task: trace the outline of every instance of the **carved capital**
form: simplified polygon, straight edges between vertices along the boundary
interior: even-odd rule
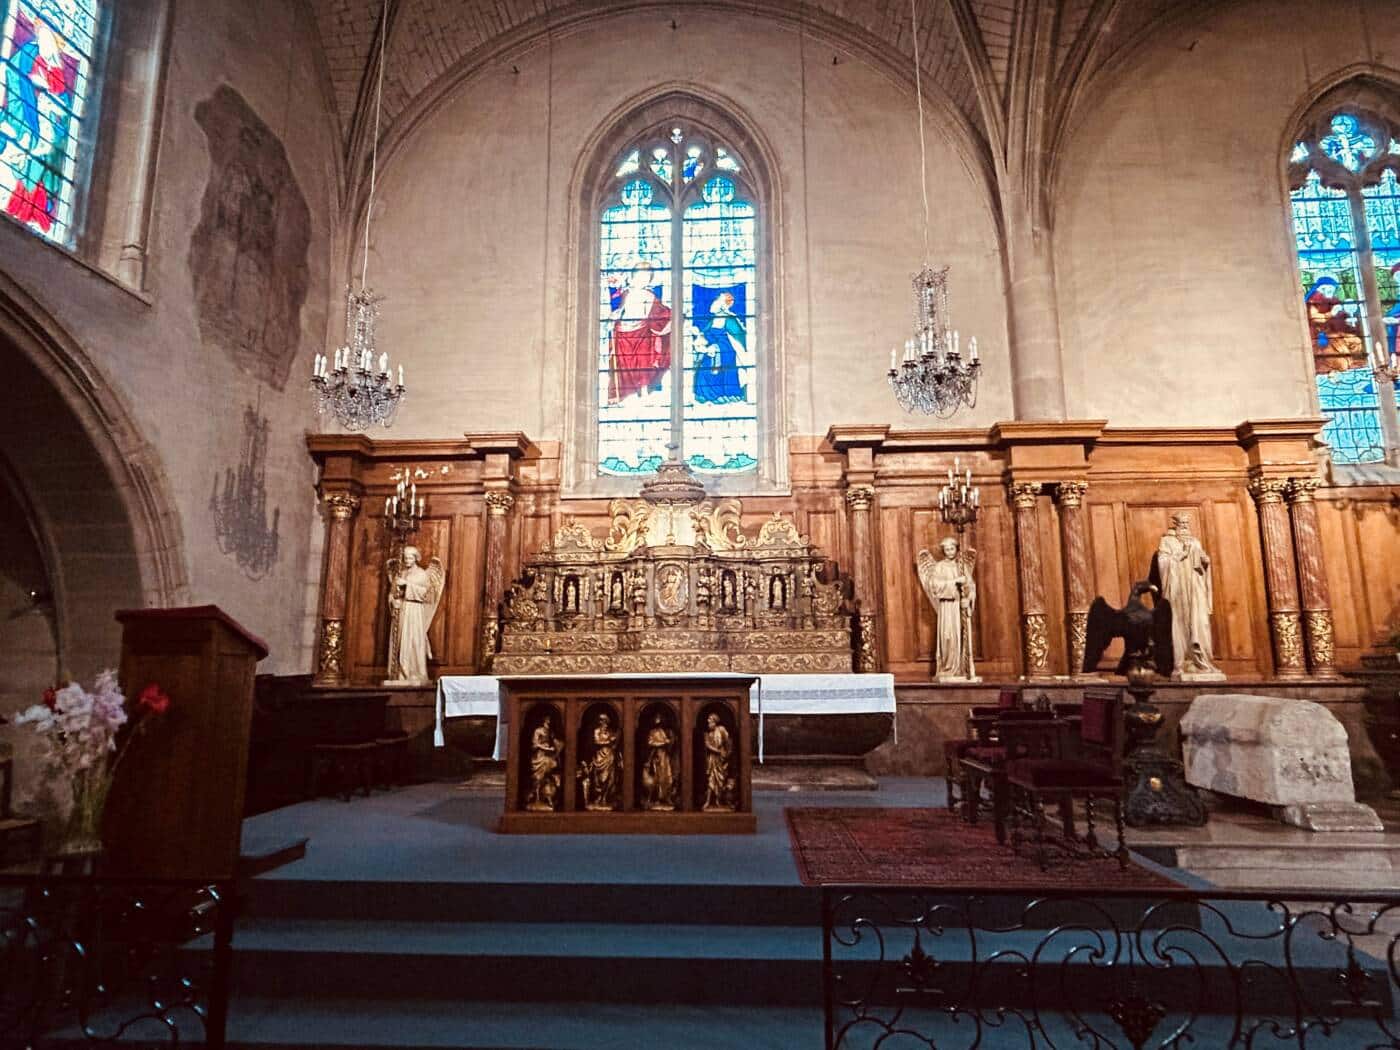
[[[1285,479],[1254,475],[1248,483],[1248,489],[1251,495],[1259,506],[1263,506],[1282,503],[1289,488],[1289,481]]]
[[[1286,493],[1289,503],[1294,504],[1311,503],[1314,499],[1314,494],[1322,485],[1321,479],[1314,477],[1289,479]]]
[[[489,516],[503,516],[509,512],[514,505],[516,499],[511,493],[497,490],[490,490],[484,493],[483,499],[487,506]]]
[[[873,503],[874,495],[874,486],[866,484],[850,485],[845,492],[845,500],[848,506],[854,511],[868,511]]]
[[[1035,505],[1036,499],[1041,490],[1041,482],[1013,482],[1008,487],[1009,494],[1014,505],[1018,509],[1032,509]]]
[[[1071,508],[1077,508],[1081,506],[1086,492],[1089,486],[1087,481],[1079,480],[1058,482],[1056,493],[1057,500],[1062,507]]]
[[[351,518],[360,505],[360,499],[349,492],[330,492],[323,496],[322,501],[333,518],[343,520]]]

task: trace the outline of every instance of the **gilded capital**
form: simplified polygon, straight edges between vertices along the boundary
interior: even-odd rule
[[[488,508],[488,513],[493,516],[502,516],[508,513],[515,503],[515,498],[510,492],[491,490],[485,493],[483,498]]]
[[[865,511],[870,509],[874,496],[874,486],[866,484],[850,485],[845,492],[845,499],[848,506],[853,510]]]
[[[1057,486],[1057,500],[1062,507],[1077,508],[1081,506],[1088,487],[1088,481],[1078,480],[1059,482]]]
[[[340,519],[348,519],[353,516],[360,503],[359,498],[348,492],[332,492],[324,495],[322,501],[328,508],[333,518]]]
[[[1018,509],[1032,509],[1035,505],[1036,499],[1041,490],[1041,482],[1014,482],[1009,485],[1009,492],[1014,506]]]
[[[1287,497],[1290,503],[1297,504],[1313,502],[1315,492],[1322,486],[1321,479],[1315,477],[1289,478],[1287,490]]]
[[[1268,477],[1257,475],[1249,479],[1248,490],[1259,506],[1282,503],[1289,486],[1288,479]]]

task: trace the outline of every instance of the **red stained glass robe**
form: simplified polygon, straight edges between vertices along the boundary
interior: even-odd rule
[[[670,366],[671,309],[650,291],[630,288],[619,290],[613,303],[620,310],[612,328],[610,340],[610,371],[608,401],[614,404],[633,394],[658,386]],[[652,300],[644,317],[628,317],[627,299],[634,294],[646,295]]]

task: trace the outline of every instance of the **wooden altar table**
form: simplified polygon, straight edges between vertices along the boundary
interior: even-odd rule
[[[893,722],[894,741],[898,743],[894,676],[890,674],[784,674],[742,675],[735,673],[712,673],[708,678],[742,677],[756,679],[750,689],[750,709],[758,719],[756,752],[759,763],[764,761],[764,716],[863,714],[889,714]],[[438,679],[434,742],[437,747],[445,746],[444,719],[460,717],[496,717],[497,727],[493,760],[502,760],[508,752],[508,733],[501,700],[500,677],[488,675],[444,676]],[[605,678],[657,680],[691,677],[681,672],[645,674],[613,674]]]
[[[753,833],[756,829],[751,790],[752,736],[747,697],[755,676],[727,674],[660,677],[636,675],[506,677],[501,680],[505,717],[513,741],[508,753],[504,812],[498,827],[501,832],[669,834],[683,833]]]

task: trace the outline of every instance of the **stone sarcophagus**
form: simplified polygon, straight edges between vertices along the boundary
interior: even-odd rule
[[[1203,694],[1196,698],[1180,724],[1187,780],[1194,786],[1276,807],[1280,820],[1311,830],[1382,830],[1374,810],[1355,801],[1346,729],[1323,705],[1310,701],[1241,694]]]
[[[496,675],[591,674],[668,671],[775,673],[851,673],[853,664],[851,619],[840,580],[823,580],[824,557],[789,520],[776,513],[751,537],[741,529],[739,499],[709,500],[702,486],[682,463],[665,463],[642,489],[642,499],[612,501],[610,532],[600,539],[576,522],[566,521],[549,545],[527,561],[519,581],[510,587],[500,608],[499,648],[490,666]]]

